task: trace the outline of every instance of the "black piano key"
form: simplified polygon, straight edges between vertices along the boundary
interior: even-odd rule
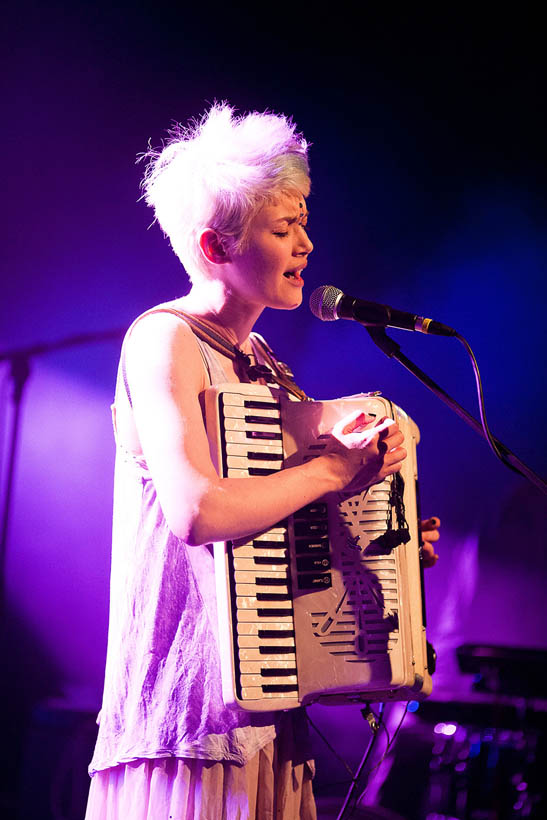
[[[246,437],[250,439],[275,440],[282,440],[282,434],[277,432],[260,431],[246,430]]]
[[[294,638],[295,634],[294,630],[280,630],[258,629],[258,636],[260,639],[277,638]]]
[[[264,410],[279,409],[281,403],[273,401],[264,401],[249,399],[244,401],[244,407],[251,409],[266,409]]]
[[[298,690],[297,684],[263,684],[261,688],[264,693],[283,693],[292,691],[297,692]]]
[[[247,459],[251,460],[272,461],[283,461],[283,453],[264,453],[253,451],[247,451]]]
[[[256,565],[272,565],[287,566],[288,562],[288,557],[271,557],[257,556],[252,559]]]
[[[258,539],[253,539],[253,547],[258,549],[262,548],[275,549],[287,549],[287,540],[280,541],[276,540]],[[281,528],[281,525],[278,526]]]
[[[256,577],[255,581],[255,585],[260,586],[287,586],[288,581],[288,577],[281,578]]]
[[[259,618],[267,618],[271,620],[278,617],[280,618],[293,615],[295,611],[291,608],[282,608],[278,609],[274,608],[257,608],[257,614]]]
[[[273,425],[280,426],[280,418],[276,417],[253,415],[245,416],[245,423],[252,425],[254,424],[261,425]]]
[[[257,592],[255,597],[257,601],[291,601],[291,596],[285,593],[263,593]],[[284,585],[286,586],[286,580]]]
[[[260,670],[260,675],[263,677],[285,677],[292,676],[297,674],[296,668],[265,668]]]

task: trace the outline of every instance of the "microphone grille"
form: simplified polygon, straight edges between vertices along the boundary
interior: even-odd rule
[[[323,321],[333,321],[339,318],[336,312],[336,307],[338,299],[342,295],[342,291],[334,286],[324,285],[315,289],[310,296],[309,303],[311,312],[318,318]]]

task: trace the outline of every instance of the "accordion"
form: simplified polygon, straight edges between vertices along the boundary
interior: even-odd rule
[[[432,687],[428,661],[418,519],[416,449],[419,438],[418,427],[398,406],[376,394],[364,394],[332,401],[298,402],[279,389],[249,384],[228,384],[206,389],[204,398],[206,424],[212,458],[221,477],[244,477],[269,474],[319,456],[335,423],[358,408],[371,417],[396,419],[403,433],[408,454],[400,472],[361,492],[332,493],[299,510],[267,531],[214,545],[214,551],[223,695],[226,705],[251,711],[290,709],[315,702],[347,703],[426,698]]]

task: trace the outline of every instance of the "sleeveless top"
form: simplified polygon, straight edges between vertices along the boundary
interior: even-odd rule
[[[168,529],[145,458],[130,452],[117,441],[114,492],[113,542],[110,590],[110,620],[104,690],[97,743],[89,771],[94,772],[139,759],[173,756],[245,763],[276,736],[274,717],[271,713],[254,714],[226,708],[222,699],[213,557],[211,545],[188,546]],[[217,384],[228,380],[218,360],[205,342],[196,337],[210,383]],[[124,353],[122,348],[117,389],[123,389]]]

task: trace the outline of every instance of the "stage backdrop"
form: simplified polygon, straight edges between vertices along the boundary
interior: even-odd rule
[[[428,21],[359,19],[359,38],[340,20],[327,38],[312,42],[286,24],[251,38],[252,22],[241,23],[238,42],[223,36],[224,15],[205,30],[195,14],[117,4],[22,4],[11,10],[5,51],[11,85],[3,101],[4,138],[2,349],[17,349],[79,333],[123,329],[146,307],[184,293],[189,283],[139,195],[138,153],[160,143],[172,121],[200,115],[213,99],[227,99],[241,110],[272,108],[292,115],[311,143],[310,234],[316,246],[306,272],[305,302],[315,286],[333,283],[352,295],[430,316],[457,328],[470,341],[481,367],[491,430],[537,472],[546,474],[543,290],[546,260],[544,126],[538,101],[540,58],[528,31],[501,20],[494,29]],[[113,454],[110,412],[120,341],[96,342],[32,359],[23,405],[6,568],[6,584],[12,628],[11,673],[14,689],[27,688],[31,702],[56,695],[66,706],[98,709],[106,644]],[[442,518],[441,561],[427,576],[430,635],[439,652],[438,695],[468,690],[469,682],[458,677],[452,650],[465,641],[546,647],[543,617],[545,505],[538,491],[497,463],[484,442],[398,365],[383,357],[357,323],[319,323],[304,305],[292,314],[263,314],[258,327],[281,358],[290,362],[301,385],[316,399],[379,389],[409,412],[421,428],[419,466],[423,513]],[[404,350],[475,415],[477,411],[471,366],[458,341],[393,331]],[[11,419],[9,367],[2,370],[3,451],[5,456]]]

